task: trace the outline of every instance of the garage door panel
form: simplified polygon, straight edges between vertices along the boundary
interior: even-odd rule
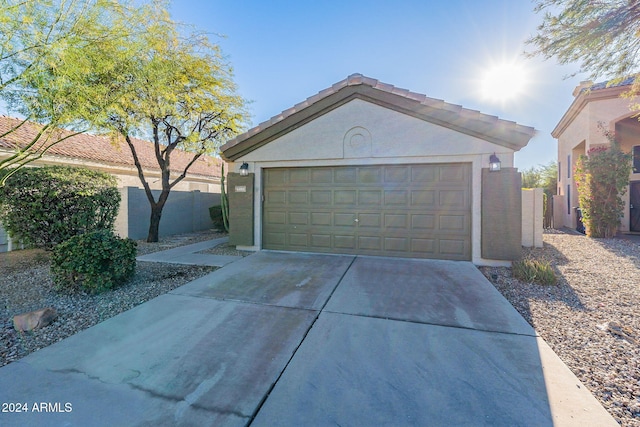
[[[384,207],[395,206],[407,206],[408,202],[408,195],[406,190],[385,190],[384,193]]]
[[[353,213],[334,213],[334,222],[335,226],[342,227],[347,227],[354,228],[357,224],[355,220],[357,216]]]
[[[455,165],[439,166],[439,181],[442,182],[452,183],[454,182],[461,183],[465,183],[467,180],[467,168],[462,164],[460,165]]]
[[[332,245],[331,243],[332,241],[332,236],[329,234],[311,234],[311,246],[324,249],[331,249]]]
[[[332,201],[332,192],[329,190],[311,190],[311,204],[316,205],[324,206],[331,205]]]
[[[305,205],[309,203],[309,195],[308,191],[304,190],[297,190],[295,191],[289,191],[288,194],[288,199],[290,204],[296,204],[300,205],[301,204]]]
[[[405,253],[409,252],[409,238],[386,237],[388,238],[384,238],[384,250],[389,251]]]
[[[383,249],[381,244],[382,238],[378,236],[368,236],[358,236],[358,249],[365,251],[380,251]]]
[[[270,205],[286,205],[286,191],[282,190],[282,191],[273,190],[265,192],[265,202]]]
[[[301,248],[305,248],[309,247],[309,242],[308,235],[305,233],[290,233],[288,234],[289,240],[289,245],[292,246]]]
[[[384,213],[384,228],[394,228],[407,229],[409,228],[408,219],[408,214],[396,214]]]
[[[463,256],[465,252],[465,242],[462,240],[449,240],[441,239],[439,242],[439,253],[452,255]]]
[[[446,209],[457,208],[467,208],[467,196],[465,190],[440,190],[438,196],[438,202],[439,206]]]
[[[467,217],[464,215],[439,215],[439,230],[444,231],[460,231],[467,232]]]
[[[282,232],[273,231],[265,233],[265,240],[268,240],[273,249],[283,249],[286,245],[286,234],[283,230]]]
[[[411,167],[411,181],[416,183],[420,183],[435,182],[438,180],[438,170],[431,165],[415,165]]]
[[[286,223],[286,216],[287,218],[286,212],[270,211],[266,213],[265,217],[265,221],[266,225],[285,225]]]
[[[358,190],[358,206],[382,206],[382,190]]]
[[[311,169],[310,178],[311,184],[329,184],[333,182],[333,171],[330,169]]]
[[[411,207],[419,207],[434,206],[436,201],[436,190],[412,190],[411,193]]]
[[[309,223],[309,214],[306,212],[289,212],[289,220],[288,224],[293,225],[308,225]]]
[[[377,184],[382,182],[382,175],[383,177],[382,167],[363,167],[358,169],[357,180],[357,184]]]
[[[349,249],[353,250],[356,249],[356,239],[355,235],[336,234],[334,237],[334,247],[340,249]]]
[[[415,254],[426,255],[430,255],[432,256],[436,254],[436,245],[437,241],[435,239],[425,238],[411,238],[411,252]]]
[[[310,169],[290,169],[289,182],[296,184],[309,184]]]
[[[378,229],[381,227],[382,223],[381,214],[379,213],[361,213],[357,215],[358,223],[358,227],[372,227]]]
[[[269,171],[269,173],[265,175],[265,183],[267,186],[274,185],[283,185],[287,184],[287,174],[288,176],[287,170],[282,169],[278,170],[274,169]]]
[[[310,216],[311,220],[311,225],[316,226],[332,226],[332,212],[311,212]]]
[[[356,200],[357,194],[356,190],[335,190],[334,193],[334,203],[337,205],[347,205],[356,206]]]
[[[357,172],[355,167],[344,167],[340,168],[334,168],[334,175],[335,183],[340,184],[355,184],[356,180]]]
[[[266,169],[264,179],[263,248],[275,249],[426,258],[471,259],[471,188],[469,164],[446,164],[442,165],[401,165],[300,168],[292,174],[293,169]]]
[[[435,230],[437,217],[433,214],[428,215],[426,214],[412,214],[411,219],[412,229],[417,230]]]
[[[385,183],[405,183],[409,182],[409,168],[405,166],[386,166],[385,169],[384,179],[385,177]]]

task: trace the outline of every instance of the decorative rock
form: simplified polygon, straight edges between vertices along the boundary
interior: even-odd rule
[[[13,324],[15,329],[20,332],[35,330],[46,326],[52,323],[58,316],[57,312],[52,306],[39,310],[21,314],[13,317]]]

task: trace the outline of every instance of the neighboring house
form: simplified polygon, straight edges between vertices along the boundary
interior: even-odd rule
[[[123,196],[120,213],[116,225],[116,229],[120,235],[138,239],[146,237],[149,215],[149,205],[145,195],[129,148],[125,141],[116,141],[106,136],[99,136],[88,134],[79,134],[51,147],[42,158],[33,162],[29,166],[54,165],[80,166],[109,173],[116,177]],[[221,167],[221,160],[208,156],[203,156],[192,165],[185,179],[173,188],[161,222],[161,235],[166,235],[197,230],[211,226],[207,208],[214,204],[219,204]],[[147,180],[153,190],[160,190],[160,171],[155,158],[154,143],[134,138],[134,143]],[[0,139],[0,159],[9,157],[34,137],[41,128],[40,125],[28,122],[15,131]],[[177,177],[192,158],[192,154],[176,150],[171,155],[172,178]],[[21,123],[20,119],[0,115],[0,135]],[[0,252],[6,249],[7,240],[4,232],[0,227]],[[59,130],[60,135],[65,135],[67,131]]]
[[[610,145],[601,128],[614,132],[622,150],[628,153],[633,152],[634,158],[633,170],[629,177],[629,189],[625,196],[625,210],[620,226],[620,231],[640,232],[640,125],[636,113],[629,108],[634,101],[619,96],[629,90],[633,80],[628,79],[615,85],[608,86],[606,82],[595,84],[589,81],[583,82],[577,86],[573,93],[575,99],[552,132],[552,136],[558,140],[558,196],[554,196],[554,221],[556,227],[577,228],[577,218],[576,209],[579,205],[578,194],[574,179],[574,169],[579,156],[587,153],[592,147]]]
[[[519,256],[521,245],[521,208],[520,175],[513,167],[514,152],[524,148],[535,133],[534,129],[392,86],[358,74],[354,74],[230,141],[222,147],[222,157],[230,162],[229,195],[232,210],[230,240],[243,248],[446,259],[472,261],[477,264],[504,265]],[[490,160],[496,157],[501,161],[502,171],[489,172]],[[240,176],[241,168],[249,172],[248,176]]]

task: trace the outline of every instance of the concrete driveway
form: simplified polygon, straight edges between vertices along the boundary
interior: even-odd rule
[[[10,403],[26,405],[26,413],[0,412],[0,425],[131,426],[185,425],[202,426],[253,426],[492,425],[618,425],[531,328],[471,263],[269,252],[263,251],[232,263],[219,270],[0,369],[0,401],[7,410]]]

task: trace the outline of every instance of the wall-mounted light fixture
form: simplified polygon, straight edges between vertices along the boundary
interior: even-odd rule
[[[241,176],[247,176],[249,172],[248,170],[249,166],[247,162],[243,162],[239,169],[239,172]]]
[[[492,172],[500,171],[501,169],[501,162],[498,157],[494,154],[491,155],[489,160],[490,164],[489,170]]]

